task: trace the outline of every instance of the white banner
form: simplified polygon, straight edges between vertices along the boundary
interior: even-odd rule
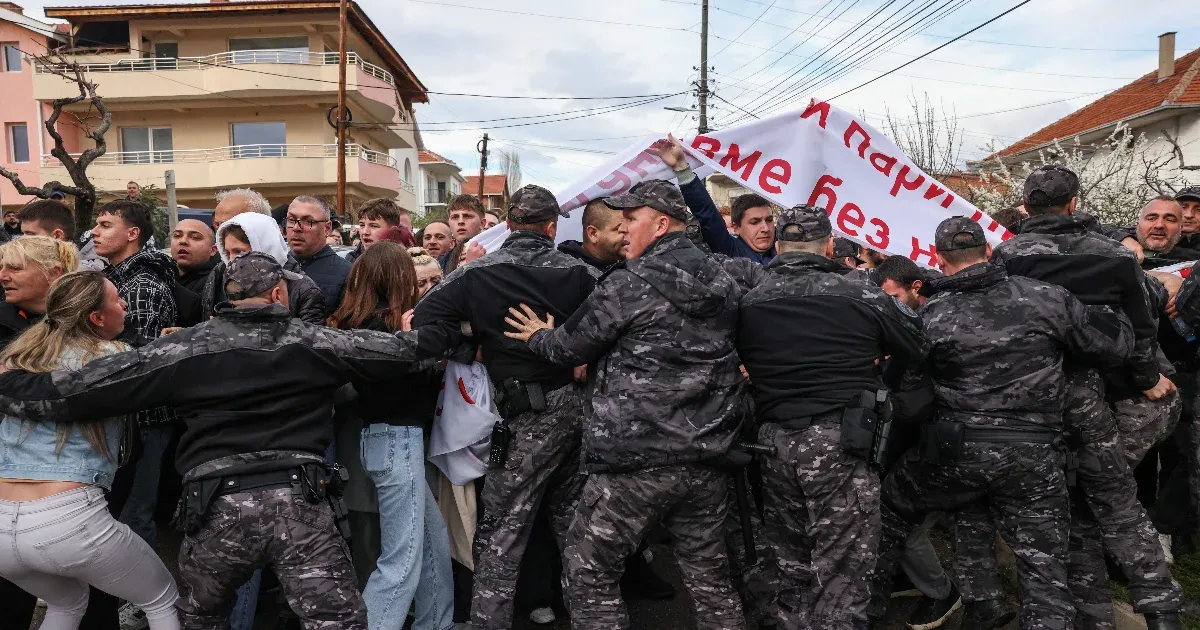
[[[904,255],[925,267],[937,266],[933,237],[936,226],[949,216],[968,216],[980,223],[993,246],[1012,236],[1004,227],[916,167],[887,136],[850,114],[823,102],[813,102],[803,110],[781,114],[716,132],[682,140],[697,176],[702,177],[717,171],[784,208],[804,203],[826,208],[835,232],[860,244],[895,255]],[[561,205],[572,212],[571,218],[560,221],[558,240],[581,240],[582,206],[592,199],[619,194],[638,182],[649,179],[674,179],[674,173],[658,158],[646,150],[657,138],[647,135],[556,197]],[[488,250],[498,246],[508,234],[502,223],[475,238]]]

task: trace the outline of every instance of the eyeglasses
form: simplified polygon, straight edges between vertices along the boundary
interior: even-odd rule
[[[318,221],[310,219],[297,219],[290,216],[286,218],[286,224],[288,228],[300,228],[304,231],[311,231],[316,225],[329,222],[327,221]]]

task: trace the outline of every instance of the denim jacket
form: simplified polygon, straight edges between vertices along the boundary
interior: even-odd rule
[[[57,425],[53,423],[32,423],[6,414],[0,422],[0,478],[75,482],[96,485],[110,490],[118,464],[118,459],[126,420],[125,416],[103,420],[109,453],[107,457],[93,447],[74,424],[70,425],[71,431],[61,452],[57,452]],[[66,348],[58,360],[57,369],[76,370],[82,367],[84,355],[81,348]],[[102,347],[97,357],[122,351],[127,348],[122,344],[110,343]]]

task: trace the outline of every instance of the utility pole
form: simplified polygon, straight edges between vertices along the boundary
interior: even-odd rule
[[[338,85],[337,126],[337,163],[336,212],[345,215],[346,211],[346,154],[346,92],[347,54],[346,45],[348,0],[340,0],[339,15],[339,62]]]
[[[166,170],[164,174],[165,187],[167,199],[167,212],[169,223],[169,233],[173,233],[178,223],[178,208],[176,192],[176,185],[175,174],[173,170]]]
[[[484,180],[487,161],[487,154],[488,134],[485,133],[481,141],[477,144],[477,148],[480,154],[480,168],[478,193],[480,201],[484,203]]]
[[[701,58],[698,93],[699,117],[698,134],[704,134],[709,133],[707,112],[708,83],[707,79],[708,67],[708,35],[709,13],[709,0],[702,0],[701,43]]]

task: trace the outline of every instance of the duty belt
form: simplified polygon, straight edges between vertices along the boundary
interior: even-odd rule
[[[963,441],[968,442],[1008,443],[1049,444],[1064,444],[1064,438],[1061,431],[1049,430],[1027,430],[999,427],[991,428],[967,426],[964,430]]]
[[[221,483],[214,495],[221,496],[256,489],[270,489],[297,486],[301,485],[301,478],[304,474],[302,468],[292,468],[290,469],[239,475],[221,478]]]
[[[786,430],[803,430],[815,425],[829,425],[840,424],[842,419],[843,411],[840,409],[811,416],[796,418],[776,423],[782,428]]]

